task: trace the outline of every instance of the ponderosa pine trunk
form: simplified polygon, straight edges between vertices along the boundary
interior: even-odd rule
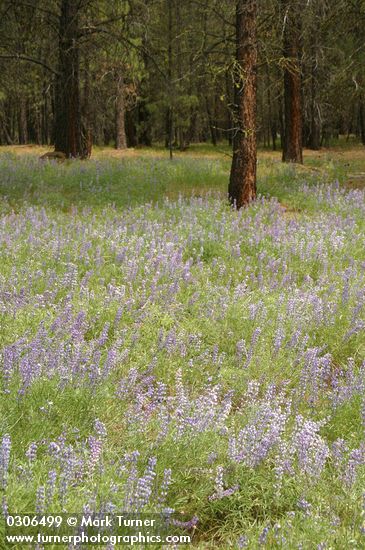
[[[234,124],[233,156],[229,184],[229,194],[230,202],[238,209],[246,205],[256,198],[256,166],[257,156],[256,133],[257,85],[257,7],[256,0],[238,0],[236,4],[236,51],[235,106],[236,110]]]
[[[285,125],[283,155],[283,161],[288,162],[303,163],[302,146],[302,89],[301,66],[301,16],[299,6],[299,0],[282,0],[284,11],[284,26],[283,53],[285,62],[284,71],[284,101]]]
[[[168,66],[167,75],[168,97],[168,104],[166,116],[166,130],[167,134],[166,136],[169,153],[170,161],[173,157],[173,133],[174,128],[173,119],[173,106],[172,108],[173,100],[172,77],[172,52],[173,30],[172,7],[172,0],[167,0],[168,22]]]
[[[231,81],[230,77],[229,70],[225,70],[225,88],[227,100],[226,105],[227,103],[226,118],[226,136],[229,146],[232,146],[233,140],[233,130],[232,125],[233,127],[232,110],[232,99]]]
[[[116,74],[116,91],[115,114],[115,148],[119,150],[126,149],[127,147],[127,142],[125,120],[125,111],[124,80],[122,74]]]
[[[28,136],[27,113],[27,106],[25,98],[21,97],[19,101],[19,144],[26,144],[28,141]]]
[[[41,110],[41,123],[42,121],[41,130],[42,144],[49,144],[49,99],[47,87],[47,83],[46,80],[43,84],[42,88],[43,104]]]
[[[310,132],[309,141],[308,145],[310,149],[315,150],[320,150],[320,132],[321,134],[320,126],[320,122],[319,118],[318,107],[316,99],[316,83],[312,78],[311,89],[312,87],[311,94],[312,94],[311,101],[311,117]]]
[[[362,144],[365,145],[365,117],[364,100],[361,94],[360,98],[359,109],[359,117],[360,135]]]
[[[217,139],[216,130],[214,122],[212,113],[209,102],[209,98],[205,95],[205,102],[208,121],[209,128],[210,132],[212,145],[215,146],[217,145]]]
[[[311,76],[310,74],[311,81],[310,116],[310,133],[308,143],[309,148],[313,150],[320,150],[320,134],[321,132],[320,115],[317,97],[318,95],[317,91],[318,83],[318,47],[317,38],[314,28],[313,35],[314,33],[311,51]]]
[[[73,0],[62,0],[59,24],[59,59],[55,95],[55,123],[54,134],[55,150],[62,152],[68,157],[83,157],[85,149],[83,142],[81,116],[79,73],[79,10],[78,3]]]
[[[93,137],[93,127],[92,120],[93,118],[91,96],[90,73],[90,64],[88,55],[86,53],[84,61],[84,82],[82,103],[81,116],[82,147],[83,147],[81,158],[88,158],[91,156]]]

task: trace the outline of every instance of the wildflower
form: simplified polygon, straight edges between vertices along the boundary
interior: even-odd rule
[[[10,462],[11,442],[9,434],[5,434],[2,439],[0,447],[0,481],[3,489],[7,486],[8,471]]]
[[[107,431],[104,423],[102,423],[97,417],[94,422],[94,428],[97,435],[101,437],[106,437],[107,435]]]

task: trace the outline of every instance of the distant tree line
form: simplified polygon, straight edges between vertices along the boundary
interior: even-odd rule
[[[317,149],[343,134],[348,137],[355,133],[365,145],[365,5],[363,0],[186,0],[22,0],[0,0],[0,144],[18,144],[35,143],[53,146],[67,156],[88,158],[93,144],[122,148],[162,143],[173,152],[174,147],[184,151],[192,142],[210,141],[214,146],[223,140],[241,149],[249,144],[244,156],[253,155],[254,141],[273,149],[283,148],[283,161],[302,162],[302,146]],[[248,157],[233,160],[247,167]],[[238,185],[231,174],[231,189]]]

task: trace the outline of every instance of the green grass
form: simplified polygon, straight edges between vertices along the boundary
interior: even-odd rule
[[[173,473],[166,504],[189,518],[199,516],[193,546],[197,548],[239,548],[239,537],[247,534],[249,549],[259,548],[259,536],[270,525],[264,548],[312,549],[323,543],[332,549],[364,548],[362,497],[365,469],[361,464],[351,487],[342,482],[346,463],[337,466],[331,453],[317,479],[302,470],[297,456],[291,474],[284,475],[280,491],[275,481],[276,447],[254,468],[228,457],[228,439],[253,422],[264,405],[283,412],[289,400],[293,401],[283,439],[290,444],[298,413],[314,422],[326,421],[318,433],[328,447],[341,437],[351,450],[364,446],[363,391],[360,383],[334,407],[330,379],[336,373],[341,388],[346,386],[351,368],[358,376],[365,352],[362,328],[348,336],[355,323],[364,320],[364,195],[347,192],[347,174],[362,170],[363,160],[345,149],[309,156],[304,168],[282,165],[278,155],[260,153],[258,165],[259,202],[238,213],[229,209],[226,194],[230,165],[227,148],[196,145],[170,162],[163,149],[135,152],[134,156],[115,159],[99,151],[89,162],[40,163],[35,155],[0,154],[1,182],[0,349],[16,344],[21,354],[7,392],[0,397],[0,435],[11,434],[12,452],[6,496],[10,511],[34,512],[37,488],[46,485],[49,472],[57,469],[57,490],[47,512],[79,512],[87,503],[99,509],[108,502],[123,507],[126,473],[120,462],[124,455],[139,450],[138,475],[142,475],[149,457],[156,456],[156,489],[168,467]],[[232,389],[232,406],[222,426],[213,425],[200,432],[192,429],[179,437],[178,413],[162,438],[159,406],[148,413],[153,398],[128,378],[132,370],[156,377],[149,388],[165,383],[168,408],[179,393],[179,370],[193,412],[206,400],[213,413]],[[49,454],[48,445],[63,436],[84,469],[70,485],[66,502],[62,503],[60,479],[66,466]],[[95,418],[104,422],[108,434],[96,469],[88,472],[90,436],[95,436]],[[323,385],[316,391],[314,373],[304,371],[305,353],[315,348],[323,362]],[[111,348],[118,357],[110,374],[93,386],[88,381],[96,364],[100,373]],[[224,466],[224,488],[239,485],[240,490],[225,498],[213,500],[217,467]],[[41,370],[21,394],[22,358]],[[237,357],[237,343],[244,341],[248,351],[257,328],[262,329],[247,365]],[[38,443],[37,458],[31,465],[25,453],[33,441]],[[80,313],[84,313],[79,339],[70,337]],[[253,380],[260,385],[256,398],[250,398],[248,387]],[[128,392],[121,398],[116,392],[126,378]],[[302,498],[310,502],[310,513],[297,504]],[[283,333],[283,343],[275,350],[279,328]],[[299,332],[297,344],[288,344]],[[274,384],[273,396],[264,397]],[[102,344],[98,343],[104,329],[106,333]],[[72,358],[76,374],[70,375]],[[170,334],[171,345],[162,344]],[[339,189],[330,184],[338,179]]]
[[[89,161],[67,161],[62,164],[42,162],[33,154],[19,156],[12,152],[0,153],[1,163],[1,194],[10,207],[16,209],[23,203],[41,205],[47,204],[47,208],[67,211],[71,206],[88,207],[96,209],[112,204],[117,208],[148,202],[160,202],[165,195],[175,201],[179,196],[200,196],[209,193],[217,193],[226,196],[231,161],[227,146],[219,146],[215,148],[204,144],[192,146],[186,153],[177,153],[173,161],[168,160],[165,149],[141,150],[138,156],[117,158],[106,156],[96,151],[96,159]],[[306,163],[308,170],[282,164],[278,153],[264,153],[259,155],[258,168],[258,192],[263,195],[276,197],[294,208],[308,207],[303,196],[297,191],[295,183],[306,180],[309,184],[337,179],[342,183],[346,181],[347,173],[357,171],[362,167],[362,161],[354,160],[349,166],[331,153],[325,154],[323,158],[309,157]],[[311,166],[321,167],[320,173],[310,171]],[[165,156],[161,157],[161,151]]]

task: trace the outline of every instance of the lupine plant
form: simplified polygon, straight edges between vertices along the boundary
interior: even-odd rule
[[[101,160],[87,165],[75,161],[61,166],[3,157],[0,185],[5,196],[0,218],[0,306],[1,324],[0,479],[3,516],[11,512],[183,512],[179,525],[193,534],[193,546],[204,548],[364,548],[365,414],[365,191],[347,191],[337,183],[291,180],[292,168],[280,173],[275,187],[302,210],[291,216],[278,199],[262,196],[246,210],[232,211],[217,190],[199,197],[165,196],[167,178],[180,180],[184,172],[196,183],[214,186],[227,172],[219,161],[178,161],[162,167],[155,159],[128,161],[121,166]],[[269,191],[269,182],[262,180],[262,190]],[[134,204],[139,192],[141,205]]]

